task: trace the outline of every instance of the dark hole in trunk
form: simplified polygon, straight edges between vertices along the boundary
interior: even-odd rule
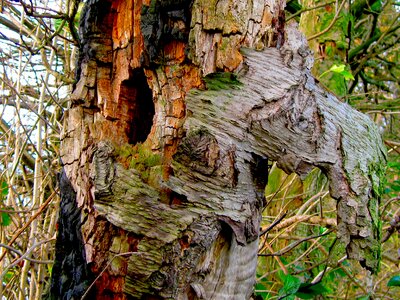
[[[151,88],[149,88],[146,77],[142,69],[136,69],[132,71],[129,79],[122,82],[120,93],[120,102],[122,106],[126,105],[129,118],[127,129],[128,142],[131,144],[135,144],[144,142],[149,134],[153,123],[153,119],[155,112]]]

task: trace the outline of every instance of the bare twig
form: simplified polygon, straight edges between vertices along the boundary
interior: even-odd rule
[[[47,243],[51,241],[55,241],[55,237],[53,238],[42,241],[40,241],[31,246],[20,258],[16,260],[4,269],[3,273],[0,276],[0,280],[3,281],[3,277],[7,274],[8,270],[19,264],[22,260],[26,260],[30,261],[30,259],[28,259],[28,255],[36,248],[40,246],[45,243]],[[8,247],[7,249],[9,249]]]
[[[289,16],[286,20],[286,22],[287,22],[292,19],[305,12],[311,11],[314,10],[325,7],[328,5],[335,3],[337,1],[331,1],[311,7],[305,7],[301,9],[295,13]]]
[[[21,234],[25,229],[29,227],[29,226],[43,211],[50,203],[56,195],[57,195],[58,191],[54,191],[42,205],[38,211],[19,229],[17,231],[11,239],[8,244],[10,247]],[[0,257],[0,261],[4,258],[5,254],[4,252]]]
[[[327,235],[331,233],[334,230],[327,230],[327,231],[321,234],[316,235],[307,237],[304,238],[295,242],[281,250],[277,251],[278,252],[273,252],[269,254],[259,254],[259,256],[281,256],[286,253],[292,250],[299,245],[304,242],[310,240],[322,237]]]
[[[324,34],[330,30],[336,22],[338,20],[340,13],[344,6],[344,4],[348,1],[344,0],[343,0],[341,4],[337,10],[335,15],[333,19],[330,24],[329,24],[327,28],[326,28],[320,32],[315,34],[310,37],[307,38],[308,41],[310,41]]]
[[[51,260],[38,260],[34,259],[24,256],[24,254],[20,251],[8,245],[0,243],[0,247],[6,248],[7,249],[11,251],[16,253],[17,254],[22,257],[24,257],[23,259],[34,263],[41,264],[51,264],[54,262]]]

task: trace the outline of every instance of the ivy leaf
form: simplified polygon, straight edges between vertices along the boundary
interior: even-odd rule
[[[388,167],[393,169],[400,170],[400,162],[388,162],[387,165]]]
[[[388,281],[387,285],[388,287],[395,286],[400,286],[400,275],[396,275],[394,276]]]
[[[391,189],[396,192],[400,192],[400,185],[397,180],[392,183],[394,184],[391,184]]]

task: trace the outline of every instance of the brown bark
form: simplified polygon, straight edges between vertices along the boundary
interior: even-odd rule
[[[80,73],[72,99],[72,105],[66,114],[61,156],[64,164],[64,195],[60,219],[57,260],[53,273],[52,298],[82,297],[83,290],[90,288],[91,297],[98,299],[248,299],[252,293],[256,265],[260,214],[266,177],[266,159],[277,160],[286,171],[304,174],[313,167],[321,167],[331,180],[331,194],[338,200],[339,234],[347,246],[349,255],[362,261],[371,269],[376,267],[379,232],[377,228],[377,187],[379,183],[376,172],[384,160],[383,147],[376,129],[368,118],[356,112],[319,88],[309,73],[312,60],[304,40],[294,28],[283,29],[283,2],[250,0],[246,3],[231,0],[209,1],[173,1],[93,0],[87,2],[81,25],[81,53],[79,61]],[[70,267],[84,269],[79,278],[71,279]],[[69,181],[74,192],[68,192]],[[79,220],[71,226],[70,220]]]

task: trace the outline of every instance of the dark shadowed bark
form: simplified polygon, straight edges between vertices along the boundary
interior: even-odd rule
[[[379,133],[371,121],[319,87],[310,74],[312,57],[304,39],[293,26],[283,27],[283,2],[252,0],[246,2],[225,0],[165,1],[92,1],[87,2],[81,25],[81,50],[78,79],[70,108],[66,114],[61,154],[65,173],[62,191],[72,209],[61,209],[56,266],[53,273],[52,297],[70,299],[83,296],[83,285],[97,299],[249,299],[253,289],[257,259],[258,237],[264,189],[267,178],[266,160],[276,160],[285,171],[305,175],[314,167],[320,167],[329,177],[331,194],[338,202],[338,234],[347,247],[349,257],[357,259],[371,270],[376,269],[379,256],[379,227],[378,210],[380,177],[385,156]],[[82,279],[74,279],[70,268],[80,268]]]

